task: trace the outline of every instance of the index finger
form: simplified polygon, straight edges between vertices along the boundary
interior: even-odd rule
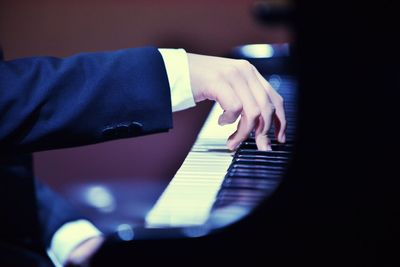
[[[275,108],[275,114],[277,118],[277,121],[275,121],[275,125],[276,129],[274,130],[278,131],[277,137],[279,142],[283,143],[287,140],[286,139],[285,133],[287,124],[286,119],[283,99],[275,90],[255,68],[255,72],[258,79],[262,85],[263,85],[269,96],[269,98]]]

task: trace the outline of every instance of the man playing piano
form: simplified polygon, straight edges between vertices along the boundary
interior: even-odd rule
[[[282,98],[248,61],[185,53],[184,49],[160,49],[145,47],[108,52],[80,54],[63,59],[51,57],[36,57],[6,61],[0,60],[0,156],[1,198],[0,211],[2,215],[0,226],[0,265],[9,266],[39,266],[52,266],[47,257],[56,265],[82,265],[88,262],[91,256],[102,243],[102,234],[88,221],[83,219],[49,189],[34,180],[32,168],[31,152],[90,144],[121,138],[126,138],[164,131],[172,127],[172,112],[192,107],[198,102],[208,99],[217,101],[225,112],[219,117],[219,125],[230,124],[240,119],[237,129],[227,140],[228,149],[234,150],[254,129],[257,146],[260,150],[271,150],[267,133],[273,120],[276,125],[276,137],[279,142],[285,142],[286,123]]]

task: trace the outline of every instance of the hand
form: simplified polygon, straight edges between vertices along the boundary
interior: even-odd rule
[[[225,112],[219,118],[219,124],[222,125],[232,123],[241,115],[237,130],[228,138],[227,145],[230,150],[235,150],[248,136],[253,129],[255,129],[255,138],[257,146],[259,150],[271,150],[270,141],[267,133],[271,125],[272,120],[274,120],[276,130],[275,134],[278,141],[284,144],[285,140],[286,119],[283,104],[283,99],[261,75],[248,61],[200,55],[188,53],[188,58],[192,91],[196,103],[207,99],[217,101]]]
[[[100,236],[96,236],[86,240],[79,245],[71,252],[65,265],[67,267],[86,267],[90,266],[90,260],[91,258],[99,248],[100,248],[104,241],[104,237]]]

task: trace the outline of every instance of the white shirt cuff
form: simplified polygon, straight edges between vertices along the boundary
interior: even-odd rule
[[[188,60],[186,52],[184,49],[159,49],[159,51],[162,55],[167,73],[169,83],[171,92],[171,98],[172,110],[173,112],[182,110],[196,106],[193,96],[190,81],[190,77]]]
[[[183,49],[159,49],[163,59],[167,73],[171,94],[172,111],[174,112],[190,108],[196,105],[192,94],[188,61],[186,51]],[[51,241],[50,248],[48,248],[47,253],[51,260],[52,260],[56,267],[62,267],[66,262],[71,252],[81,243],[89,238],[102,235],[102,234],[93,224],[86,220],[78,220],[64,224],[61,228],[56,231]]]
[[[75,248],[84,241],[92,237],[103,235],[93,224],[86,220],[79,220],[75,221],[69,222],[60,227],[53,236],[50,246],[47,251],[48,255],[55,265],[56,267],[60,267],[64,266],[70,254],[73,250]]]

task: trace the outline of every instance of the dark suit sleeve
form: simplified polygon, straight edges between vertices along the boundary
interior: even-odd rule
[[[79,54],[68,58],[40,57],[27,58],[10,61],[0,61],[0,146],[2,150],[29,152],[90,144],[120,138],[130,137],[168,130],[172,125],[172,116],[169,84],[161,55],[156,48],[146,47],[107,52]]]

